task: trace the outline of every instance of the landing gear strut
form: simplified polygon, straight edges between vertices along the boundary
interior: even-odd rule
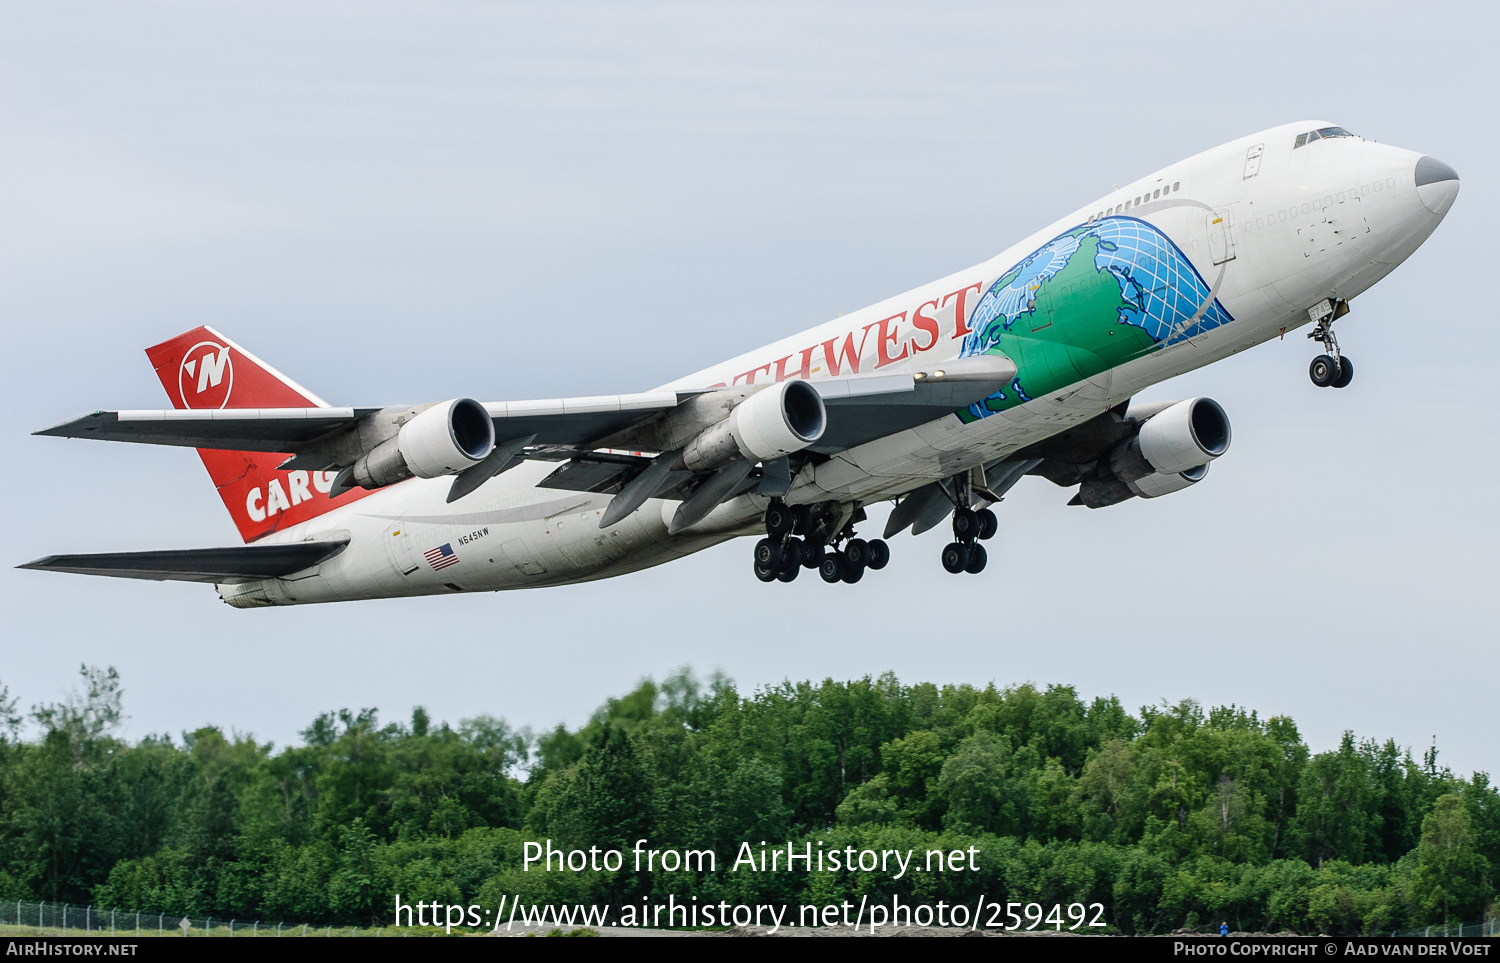
[[[1320,305],[1327,311],[1307,337],[1320,342],[1326,352],[1314,358],[1309,367],[1309,377],[1317,387],[1344,388],[1353,380],[1354,368],[1351,359],[1341,354],[1332,326],[1336,318],[1347,312],[1347,306],[1341,301],[1336,308],[1326,301]]]
[[[778,499],[768,506],[765,517],[767,536],[755,544],[754,572],[761,581],[793,582],[803,568],[816,569],[825,582],[856,583],[862,578],[866,569],[883,570],[890,558],[890,549],[883,540],[865,540],[855,536],[853,524],[866,518],[863,510],[857,507],[849,520],[829,538],[826,527],[839,522],[825,512],[818,516],[807,506],[787,506]]]
[[[975,492],[970,477],[966,472],[954,477],[955,486],[954,491],[955,509],[952,523],[955,540],[945,547],[942,554],[942,563],[945,570],[952,574],[966,573],[977,574],[985,568],[987,561],[987,551],[979,542],[993,537],[998,531],[998,520],[994,512],[987,507],[976,511],[972,507]]]

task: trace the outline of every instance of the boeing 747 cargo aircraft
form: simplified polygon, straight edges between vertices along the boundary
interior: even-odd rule
[[[987,261],[641,394],[521,401],[451,400],[376,408],[334,407],[210,327],[200,327],[147,349],[173,409],[97,411],[37,433],[196,448],[246,544],[232,547],[46,557],[22,568],[211,583],[229,605],[246,607],[551,586],[620,575],[680,558],[736,536],[757,536],[752,572],[763,581],[793,581],[806,568],[830,583],[855,583],[891,557],[886,538],[951,522],[953,536],[940,561],[953,574],[982,572],[999,522],[991,506],[1027,474],[1073,490],[1070,503],[1098,510],[1131,498],[1160,498],[1201,482],[1232,441],[1228,414],[1209,398],[1142,404],[1131,400],[1149,386],[1311,324],[1313,383],[1336,390],[1350,384],[1355,368],[1333,333],[1355,298],[1401,264],[1435,230],[1459,193],[1456,172],[1431,156],[1369,141],[1322,120],[1265,130],[1170,165],[1074,210]],[[896,500],[880,539],[858,536],[866,505]]]

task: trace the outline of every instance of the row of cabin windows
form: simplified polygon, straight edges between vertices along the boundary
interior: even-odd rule
[[[1384,189],[1395,189],[1397,185],[1395,177],[1387,177],[1383,183],[1378,180],[1349,190],[1327,195],[1322,200],[1315,198],[1300,204],[1300,214],[1305,215],[1318,211],[1326,211],[1338,204],[1360,200],[1362,196],[1368,196],[1372,193],[1379,193]],[[1274,226],[1278,221],[1285,222],[1290,218],[1295,219],[1299,212],[1298,206],[1294,204],[1285,210],[1280,210],[1272,214],[1255,217],[1253,222],[1247,217],[1242,224],[1242,232],[1247,233],[1254,229]]]
[[[1357,136],[1340,127],[1328,127],[1298,135],[1294,144],[1294,150],[1305,145],[1321,139],[1343,137],[1350,137]]]
[[[1089,221],[1093,222],[1105,217],[1131,209],[1140,205],[1157,199],[1176,191],[1180,191],[1181,187],[1180,182],[1175,182],[1171,185],[1163,187],[1154,191],[1137,197],[1133,201],[1127,200],[1122,204],[1111,207],[1094,215]]]

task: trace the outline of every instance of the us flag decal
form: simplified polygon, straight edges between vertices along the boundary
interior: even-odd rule
[[[426,560],[435,572],[459,562],[459,558],[454,552],[449,542],[423,553]]]

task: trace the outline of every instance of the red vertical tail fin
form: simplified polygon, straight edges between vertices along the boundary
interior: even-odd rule
[[[145,350],[175,409],[327,407],[327,403],[212,328],[203,325]],[[369,493],[357,488],[334,498],[329,497],[334,472],[278,471],[277,466],[288,459],[285,454],[197,449],[202,461],[245,542],[310,519]]]

